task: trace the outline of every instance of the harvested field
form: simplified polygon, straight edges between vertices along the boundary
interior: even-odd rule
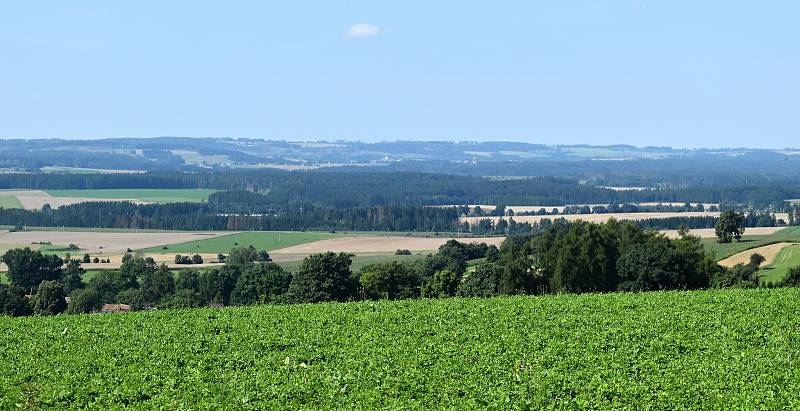
[[[161,202],[196,202],[205,201],[209,195],[217,190],[173,189],[108,189],[104,190],[51,190],[47,191],[35,190],[0,190],[0,203],[17,204],[22,208],[31,210],[36,209],[41,209],[43,205],[48,204],[53,208],[87,202],[126,201],[142,204]]]
[[[174,264],[174,255],[156,254],[142,254],[143,257],[150,257],[154,259],[157,264],[164,264],[171,268],[177,269],[186,268],[200,268],[218,266],[223,264],[217,261],[217,254],[200,254],[204,260],[203,264]],[[95,253],[95,254],[90,253],[92,258],[97,257],[110,260],[110,263],[82,263],[81,267],[89,271],[118,269],[121,265],[124,253],[112,254]],[[0,272],[7,272],[7,266],[3,263],[0,263]],[[79,258],[83,255],[84,251],[79,251],[72,256]],[[302,260],[302,257],[297,258]]]
[[[747,228],[740,242],[722,243],[717,242],[716,238],[706,238],[702,240],[705,250],[713,254],[718,261],[744,251],[768,245],[782,242],[793,243],[800,242],[800,227],[786,227],[769,234],[760,234],[757,230],[767,230],[764,228]]]
[[[737,264],[744,264],[748,263],[752,254],[760,254],[765,257],[765,262],[761,265],[765,266],[770,265],[777,256],[784,248],[795,244],[796,243],[781,242],[760,247],[749,249],[719,261],[720,265],[728,267],[731,267]]]
[[[591,207],[600,206],[606,206],[610,205],[605,203],[603,204],[574,204],[557,206],[549,205],[510,205],[506,206],[506,210],[512,210],[516,213],[531,212],[537,212],[542,209],[544,209],[549,212],[556,208],[561,214],[567,206],[587,206]],[[680,207],[684,205],[684,202],[643,202],[634,204],[642,206],[655,206],[659,205]],[[478,206],[484,211],[488,212],[493,211],[496,207],[496,205],[474,205],[468,205],[471,208]],[[717,205],[712,203],[703,203],[705,209],[707,209],[713,205]],[[442,205],[437,207],[453,207],[458,205]],[[701,203],[689,203],[693,206]]]
[[[217,254],[200,254],[203,259],[203,264],[175,264],[174,259],[175,255],[149,254],[143,254],[143,257],[151,257],[159,264],[163,263],[172,268],[198,268],[222,265],[217,261]],[[111,263],[86,263],[82,264],[83,268],[88,270],[103,269],[115,269],[120,267],[122,258],[124,254],[107,255],[101,254],[96,254],[96,256],[106,259],[110,259]]]
[[[700,217],[709,216],[718,217],[720,212],[647,212],[645,213],[618,213],[596,214],[579,214],[557,215],[527,216],[513,216],[514,221],[518,223],[528,222],[531,223],[537,223],[544,219],[550,219],[563,218],[570,221],[582,220],[588,222],[601,223],[613,218],[620,220],[636,220],[655,219],[677,217]],[[472,225],[483,219],[490,219],[496,223],[501,217],[460,217],[461,222],[467,221]],[[502,217],[507,220],[513,217]]]
[[[82,252],[112,254],[124,253],[128,248],[133,250],[167,244],[179,243],[231,234],[230,232],[113,232],[73,231],[38,231],[10,232],[0,232],[0,248],[10,245],[29,245],[33,243],[51,242],[53,244],[61,245],[76,244]]]
[[[0,196],[7,197],[16,198],[24,209],[41,209],[45,204],[49,204],[52,208],[56,208],[62,206],[94,201],[122,201],[126,200],[141,203],[145,203],[134,199],[104,198],[62,197],[53,196],[43,191],[37,190],[21,190],[17,191],[4,191],[0,192]]]
[[[293,246],[300,244],[336,237],[342,235],[323,232],[295,232],[257,231],[253,232],[244,232],[236,233],[230,232],[225,235],[208,239],[196,239],[190,242],[170,245],[166,251],[160,246],[138,250],[144,253],[174,254],[201,253],[228,253],[232,248],[252,246],[260,250],[265,249],[271,252],[271,250]]]
[[[769,235],[781,230],[786,227],[753,227],[751,228],[746,228],[745,235]],[[708,228],[706,229],[691,229],[689,234],[698,236],[702,238],[716,238],[715,228]],[[674,238],[678,238],[678,230],[662,230],[660,231],[668,236],[666,237]]]
[[[329,239],[307,243],[275,250],[270,253],[275,255],[284,254],[309,254],[329,251],[338,252],[366,253],[373,252],[392,252],[398,249],[406,249],[414,251],[422,251],[435,250],[450,239],[456,239],[462,242],[473,242],[478,243],[483,242],[499,246],[505,237],[446,238],[433,238],[389,236],[358,236],[356,237],[345,237]]]

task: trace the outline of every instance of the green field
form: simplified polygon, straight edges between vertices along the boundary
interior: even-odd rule
[[[199,202],[206,201],[209,195],[217,191],[212,189],[98,189],[94,190],[45,190],[50,195],[56,197],[79,198],[96,198],[119,199],[135,199],[140,201],[166,203],[169,202]]]
[[[782,249],[773,262],[759,271],[759,275],[763,275],[762,281],[771,282],[777,282],[783,279],[791,268],[800,267],[800,245],[792,245]]]
[[[759,290],[627,293],[382,302],[336,303],[144,312],[130,314],[0,318],[0,409],[67,408],[216,409],[222,404],[231,409],[693,409],[798,409],[800,403],[800,289]]]
[[[160,247],[154,247],[138,250],[144,253],[160,253],[164,254],[187,253],[228,253],[231,248],[252,246],[260,250],[265,249],[269,251],[281,248],[330,238],[343,235],[320,232],[242,232],[224,236],[178,244],[167,245],[167,251]]]
[[[716,238],[707,238],[701,239],[706,250],[714,254],[718,261],[743,251],[779,242],[800,242],[800,227],[789,227],[768,235],[744,235],[741,242],[735,242],[723,244],[718,243]]]
[[[40,171],[44,173],[55,173],[78,174],[117,174],[138,173],[142,173],[145,171],[137,170],[127,170],[105,169],[78,167],[45,166],[40,168]]]
[[[4,195],[0,190],[0,208],[12,209],[18,209],[22,208],[22,205],[16,197],[9,195]]]

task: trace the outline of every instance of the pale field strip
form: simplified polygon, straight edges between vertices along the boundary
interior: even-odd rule
[[[719,264],[726,267],[731,267],[738,264],[745,264],[749,263],[751,255],[755,254],[759,254],[765,257],[765,261],[762,263],[762,267],[770,265],[778,255],[785,247],[792,246],[799,246],[795,243],[781,242],[751,249],[743,251],[720,261]]]
[[[590,207],[601,206],[608,207],[608,203],[602,204],[597,203],[593,204],[574,204],[563,206],[522,205],[510,205],[506,206],[506,211],[512,210],[516,213],[529,212],[537,212],[544,208],[547,212],[551,212],[553,209],[557,209],[559,213],[563,213],[564,209],[569,206],[574,206],[581,207],[586,206]],[[683,202],[642,202],[640,203],[627,203],[630,204],[644,206],[655,206],[659,205],[680,207],[686,204]],[[493,211],[496,207],[496,205],[477,205],[473,204],[468,206],[472,208],[479,206],[483,211],[488,212]],[[433,207],[445,208],[450,207],[458,207],[462,205],[438,205]],[[705,209],[707,209],[713,205],[716,206],[716,204],[710,203],[702,203]],[[696,206],[701,203],[690,203],[691,206]]]
[[[484,243],[499,246],[505,237],[470,237],[466,238],[450,237],[429,238],[398,236],[355,236],[353,237],[343,237],[321,240],[270,251],[270,255],[291,254],[311,254],[329,251],[336,252],[368,253],[381,252],[393,252],[399,249],[407,249],[413,251],[432,251],[452,239],[467,243]]]
[[[753,227],[751,228],[746,228],[745,235],[770,235],[787,227]],[[690,230],[690,234],[704,238],[712,238],[716,237],[715,228],[706,228],[704,229],[694,229]],[[665,234],[668,238],[679,238],[678,230],[660,230],[660,232]]]
[[[460,217],[459,222],[467,222],[472,225],[478,223],[480,220],[489,219],[496,223],[502,218],[508,221],[512,218],[516,223],[538,223],[545,219],[552,220],[558,218],[563,218],[568,221],[574,221],[581,220],[587,222],[601,223],[613,218],[617,220],[630,220],[661,219],[675,217],[719,217],[720,212],[645,212],[641,213],[617,213],[595,214],[576,214],[552,215],[521,216],[505,217]]]
[[[203,259],[203,264],[174,264],[174,255],[154,254],[143,254],[142,257],[151,257],[159,265],[163,264],[170,268],[200,268],[220,266],[224,264],[217,261],[217,254],[212,254],[200,253]],[[111,254],[90,254],[92,259],[95,257],[111,260],[109,263],[81,263],[81,267],[87,270],[104,269],[118,269],[121,265],[123,257],[125,253]],[[83,249],[74,253],[73,258],[80,259],[85,252]],[[0,263],[0,272],[7,272],[7,267],[4,263]],[[301,256],[296,259],[302,259]]]
[[[209,253],[198,253],[203,259],[203,264],[175,264],[174,261],[175,254],[152,254],[148,253],[143,255],[143,257],[151,257],[159,265],[164,264],[171,268],[198,268],[219,266],[224,264],[217,261],[218,255]],[[114,269],[120,267],[124,253],[123,254],[105,255],[102,254],[92,255],[92,258],[97,257],[110,260],[110,263],[82,263],[81,266],[85,269],[89,270],[94,269]],[[75,258],[80,258],[82,255],[79,251]],[[193,254],[182,254],[185,255],[195,255]]]
[[[103,254],[122,254],[129,248],[132,250],[206,239],[232,234],[234,232],[137,232],[132,230],[128,232],[59,231],[32,231],[14,232],[4,231],[0,232],[0,246],[25,244],[34,247],[33,243],[49,242],[54,245],[65,246],[72,244],[77,245],[81,250],[75,253],[84,253],[97,254],[99,258]]]
[[[37,190],[13,190],[5,191],[0,191],[0,196],[16,197],[24,209],[33,210],[42,208],[45,204],[49,204],[52,208],[88,202],[113,202],[128,201],[140,204],[145,204],[149,203],[137,199],[101,198],[60,197],[55,197],[43,191]]]

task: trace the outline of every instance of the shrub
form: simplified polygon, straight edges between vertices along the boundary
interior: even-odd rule
[[[789,270],[785,278],[778,283],[779,286],[786,287],[800,287],[800,267],[794,267]]]
[[[99,309],[102,305],[101,297],[97,290],[90,288],[80,289],[73,291],[70,295],[70,300],[66,312],[70,314],[90,313]]]
[[[39,286],[36,294],[33,299],[34,303],[34,313],[42,315],[53,315],[62,313],[67,309],[64,290],[62,284],[57,281],[43,281]]]

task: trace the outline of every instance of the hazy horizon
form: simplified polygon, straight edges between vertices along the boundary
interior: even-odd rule
[[[142,2],[123,4],[94,1],[17,3],[0,6],[0,82],[5,96],[0,102],[0,138],[68,138],[87,139],[162,136],[221,136],[302,141],[324,140],[373,141],[393,140],[512,141],[551,145],[564,144],[667,146],[677,148],[739,147],[780,149],[793,145],[800,133],[800,120],[795,108],[800,89],[800,29],[796,24],[800,3],[782,0],[766,2],[660,2],[632,1],[518,2],[493,5],[417,1],[389,4],[356,1],[340,4],[301,1],[288,4],[242,1],[222,6],[209,2]]]
[[[601,147],[624,146],[632,146],[640,149],[650,147],[667,148],[681,150],[732,150],[741,149],[764,150],[800,150],[800,146],[766,147],[744,146],[689,146],[616,143],[571,143],[567,142],[555,143],[502,139],[481,140],[477,139],[406,139],[402,138],[396,139],[379,139],[371,140],[363,139],[329,138],[291,139],[260,137],[207,136],[162,136],[131,137],[127,136],[111,137],[95,137],[91,138],[75,137],[0,137],[0,140],[49,140],[84,141],[126,139],[148,139],[171,138],[204,139],[227,139],[242,140],[283,141],[295,143],[336,142],[364,143],[368,144],[404,142],[438,142],[461,143],[514,143],[537,144],[552,146],[594,146]]]

